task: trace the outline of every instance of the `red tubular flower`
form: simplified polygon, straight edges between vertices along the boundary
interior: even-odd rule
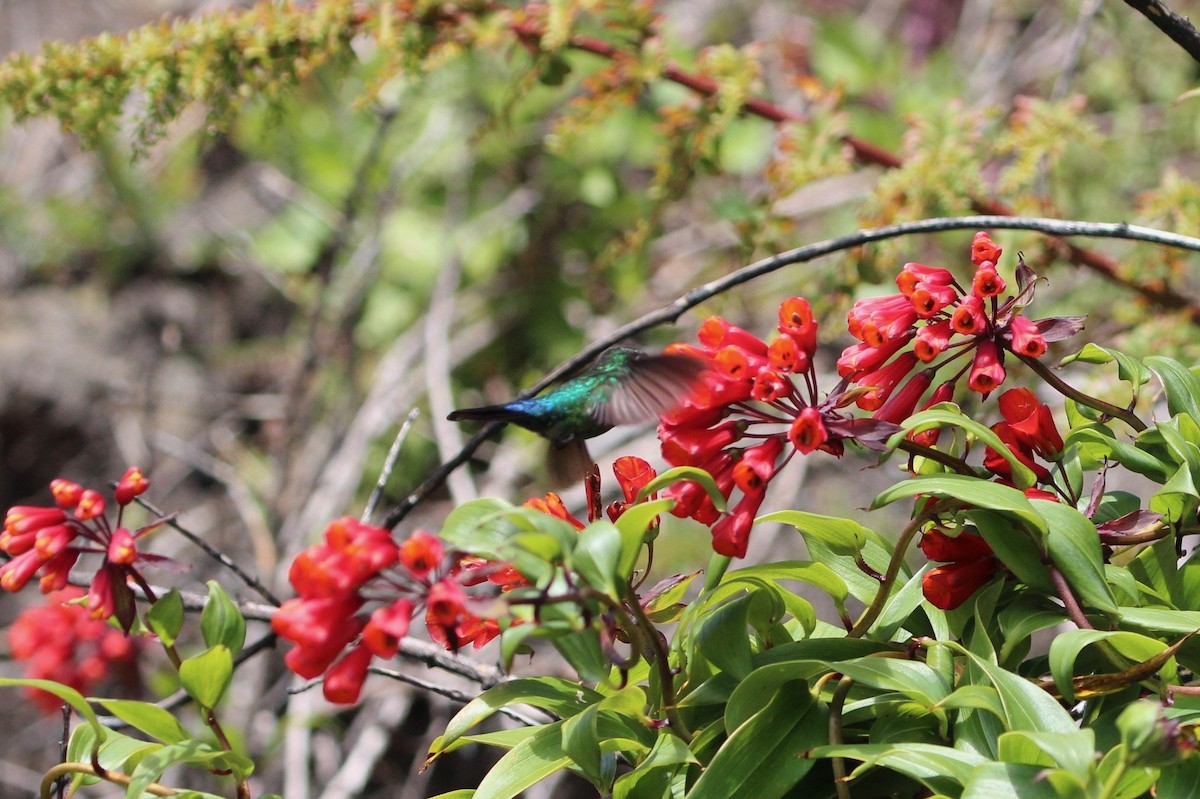
[[[67,519],[66,514],[60,508],[54,508],[30,506],[13,506],[8,511],[5,518],[5,533],[16,535],[33,532],[49,526],[59,524]]]
[[[930,385],[936,372],[926,369],[915,374],[898,390],[893,393],[872,415],[872,419],[898,424],[911,416],[918,402]]]
[[[986,328],[987,320],[982,298],[975,295],[971,295],[963,298],[951,318],[951,326],[954,332],[964,335],[974,335],[980,333]]]
[[[944,319],[924,326],[916,333],[913,351],[920,361],[924,363],[930,363],[941,353],[946,349],[954,332],[951,327],[951,320]]]
[[[1043,457],[1054,460],[1062,452],[1064,444],[1054,422],[1050,408],[1037,400],[1033,392],[1027,388],[1016,388],[1005,392],[999,398],[998,402],[1002,415],[1021,443]]]
[[[616,459],[613,465],[613,472],[622,490],[626,503],[631,504],[635,502],[640,491],[656,477],[657,473],[647,461],[641,458],[633,456],[624,456]]]
[[[732,347],[740,349],[747,353],[762,357],[766,355],[767,349],[766,343],[747,331],[732,324],[720,317],[713,316],[705,320],[701,325],[698,335],[701,344],[710,350],[714,351],[723,347]]]
[[[341,704],[352,704],[358,701],[373,652],[365,646],[358,646],[353,648],[334,665],[327,673],[323,685],[323,694],[328,701]]]
[[[984,260],[978,267],[973,277],[972,286],[973,295],[983,298],[999,296],[1005,289],[1007,284],[999,275],[993,262]]]
[[[713,429],[667,429],[665,425],[660,427],[660,437],[662,441],[662,454],[667,463],[676,466],[699,463],[708,460],[713,455],[740,439],[746,428],[745,422],[738,420],[731,420]]]
[[[0,566],[0,587],[11,592],[20,591],[32,578],[45,561],[34,549],[13,558]]]
[[[390,658],[396,654],[400,640],[408,633],[414,609],[413,604],[409,599],[401,598],[388,605],[381,606],[373,612],[363,632],[363,645],[379,657]]]
[[[1009,333],[1011,337],[1011,347],[1013,352],[1033,358],[1039,358],[1047,352],[1047,344],[1036,324],[1024,316],[1017,315],[1013,317],[1009,325]]]
[[[410,535],[399,547],[399,561],[416,579],[423,579],[441,563],[445,553],[442,541],[431,533],[419,530]]]
[[[93,619],[106,619],[112,616],[115,610],[114,573],[115,569],[106,564],[96,573],[90,585],[85,606]],[[118,573],[115,578],[123,579],[124,574]]]
[[[524,502],[523,507],[530,508],[566,521],[578,530],[582,530],[586,525],[567,510],[560,496],[553,492],[548,492],[544,498],[533,498]]]
[[[783,449],[783,441],[778,438],[768,438],[758,445],[745,450],[741,459],[734,466],[732,471],[734,482],[741,490],[747,494],[764,491],[767,484],[774,475],[777,467],[777,460]]]
[[[114,531],[107,550],[107,557],[110,562],[123,566],[132,566],[137,559],[137,546],[132,534],[127,528],[119,528]]]
[[[139,468],[135,466],[129,468],[122,477],[114,490],[114,497],[119,506],[127,505],[147,490],[149,486],[149,482]]]
[[[1050,476],[1049,470],[1034,460],[1031,448],[1026,440],[1006,422],[996,423],[991,428],[1019,461],[1032,470],[1039,481],[1047,481]],[[992,447],[985,447],[984,468],[1006,480],[1012,480],[1012,465]]]
[[[75,509],[74,514],[75,518],[81,521],[89,521],[103,515],[106,507],[104,499],[100,493],[92,489],[88,489],[83,491],[79,502]]]
[[[67,510],[75,508],[82,496],[83,489],[79,484],[60,478],[56,478],[50,482],[51,492],[58,507]]]
[[[911,297],[922,284],[928,287],[943,287],[950,286],[953,282],[953,274],[947,269],[929,266],[913,262],[905,263],[896,279],[896,283],[900,291],[904,296]]]
[[[455,631],[460,646],[470,643],[474,649],[479,649],[500,634],[500,625],[495,619],[486,619],[471,615],[459,624]]]
[[[932,528],[923,534],[919,546],[928,559],[940,562],[965,561],[992,556],[993,550],[981,536],[964,532],[952,538],[939,528]]]
[[[768,367],[762,367],[754,378],[751,398],[757,401],[768,403],[774,402],[788,396],[794,389],[793,384],[783,375]]]
[[[311,598],[301,597],[290,599],[284,602],[271,618],[272,629],[281,637],[306,648],[321,649],[335,645],[338,651],[356,635],[361,626],[355,628],[354,614],[362,607],[364,600],[356,594],[344,594],[335,596]],[[346,637],[346,631],[352,628],[352,632]],[[309,679],[315,675],[302,675]],[[338,652],[334,651],[329,662]]]
[[[779,309],[779,331],[793,340],[801,353],[809,358],[816,352],[818,325],[814,319],[810,303],[802,297],[792,297],[782,302]]]
[[[916,355],[910,351],[900,354],[895,360],[880,369],[856,377],[853,381],[862,386],[872,388],[859,396],[856,402],[859,408],[870,411],[880,408],[896,387],[912,370],[918,361]]]
[[[464,612],[467,596],[462,587],[458,582],[448,579],[443,579],[431,585],[426,596],[427,622],[430,626],[436,625],[445,628],[453,627]]]
[[[922,283],[918,285],[911,295],[910,299],[920,319],[929,319],[935,316],[944,308],[958,299],[958,291],[952,286],[939,286]]]
[[[910,299],[901,294],[869,298],[857,301],[848,313],[848,329],[851,335],[872,346],[878,347],[905,334],[918,317]]]
[[[808,454],[822,446],[827,440],[829,435],[819,411],[810,406],[801,410],[789,430],[788,438],[800,453]]]
[[[753,493],[747,493],[735,507],[712,527],[713,545],[714,551],[721,555],[740,558],[745,557],[748,546],[748,540],[754,519],[765,495],[764,490]]]
[[[878,369],[911,340],[913,334],[911,331],[903,336],[898,337],[877,347],[864,343],[850,346],[844,349],[837,362],[837,368],[839,376],[846,377]]]
[[[972,390],[985,395],[994,390],[1002,384],[1006,376],[1002,361],[1002,353],[993,341],[988,340],[982,342],[978,345],[968,380],[968,386]]]
[[[43,563],[41,567],[42,576],[39,581],[39,588],[44,594],[64,589],[69,581],[69,572],[75,565],[81,553],[78,550],[67,548]]]
[[[999,248],[986,232],[981,231],[976,233],[973,239],[971,250],[971,261],[977,266],[987,261],[994,263],[998,262],[1003,250]]]
[[[807,367],[808,361],[807,354],[801,361],[802,353],[795,339],[790,336],[782,335],[770,343],[768,350],[768,361],[771,367],[781,372],[802,371]]]
[[[951,610],[958,607],[995,575],[999,568],[998,563],[994,558],[983,558],[974,560],[951,563],[932,569],[923,576],[922,588],[925,598],[936,607],[943,610]]]

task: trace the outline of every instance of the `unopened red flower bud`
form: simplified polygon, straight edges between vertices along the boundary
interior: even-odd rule
[[[323,694],[328,701],[338,704],[352,704],[358,701],[372,656],[372,652],[364,646],[357,646],[352,649],[337,662],[327,673],[323,685]]]
[[[899,424],[913,414],[918,401],[931,384],[935,372],[927,369],[914,374],[908,381],[891,395],[872,415],[872,419]]]
[[[82,497],[83,489],[79,484],[60,478],[56,478],[50,482],[51,492],[59,508],[72,509],[76,506]]]
[[[129,530],[125,528],[117,528],[112,534],[107,551],[107,559],[111,562],[119,565],[128,566],[133,564],[137,557],[137,548],[135,539]]]
[[[79,502],[75,509],[74,514],[76,518],[82,521],[88,521],[103,515],[105,511],[106,504],[101,494],[93,489],[85,489],[82,494]]]
[[[919,546],[929,560],[941,562],[951,562],[972,560],[992,555],[992,549],[981,536],[964,532],[956,536],[948,536],[942,529],[934,528],[923,534]]]
[[[922,577],[922,588],[925,598],[936,607],[943,610],[950,610],[958,607],[995,575],[998,569],[997,562],[992,558],[983,558],[975,560],[950,563],[930,570]]]
[[[114,490],[114,497],[118,505],[124,506],[129,504],[133,499],[146,491],[149,486],[149,481],[137,466],[133,466],[126,471]]]

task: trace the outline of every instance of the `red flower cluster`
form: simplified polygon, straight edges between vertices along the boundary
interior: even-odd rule
[[[1035,454],[1049,461],[1059,460],[1064,444],[1054,422],[1050,408],[1039,402],[1033,392],[1025,387],[1007,391],[1000,396],[998,403],[1004,421],[995,424],[991,428],[1021,462],[1034,472],[1039,482],[1047,482],[1050,478],[1049,469],[1033,460]],[[984,467],[1005,481],[1010,481],[1012,474],[1011,464],[992,448],[988,446],[985,450]]]
[[[472,602],[464,587],[487,581],[506,586],[521,578],[502,565],[446,553],[441,539],[420,530],[398,545],[387,530],[346,517],[330,523],[324,532],[324,542],[308,548],[293,561],[288,577],[299,596],[284,603],[272,618],[274,632],[297,645],[284,657],[289,669],[308,680],[326,674],[323,691],[329,701],[348,704],[357,701],[372,657],[392,658],[420,605],[424,604],[426,625],[434,639],[455,650],[468,642],[480,647],[500,632],[497,623],[480,618],[468,608]]]
[[[685,353],[708,362],[709,367],[696,389],[675,410],[663,415],[659,430],[664,459],[675,466],[696,466],[710,473],[727,501],[736,487],[742,496],[723,517],[698,482],[686,482],[669,487],[666,493],[678,501],[672,513],[712,525],[714,550],[729,557],[745,556],[749,532],[770,480],[797,451],[807,454],[819,449],[840,457],[846,438],[868,439],[871,425],[855,427],[836,411],[842,405],[840,392],[820,402],[812,360],[817,346],[817,327],[809,301],[795,296],[784,301],[779,308],[779,336],[770,344],[719,317],[708,318],[699,329],[700,347],[675,343],[668,351]]]
[[[106,503],[101,493],[64,479],[54,479],[50,485],[56,507],[14,506],[8,510],[0,540],[0,549],[13,557],[0,568],[0,587],[13,592],[21,590],[34,576],[40,574],[40,588],[45,593],[62,589],[67,583],[69,573],[81,555],[89,553],[103,554],[103,563],[90,582],[86,606],[93,619],[105,619],[115,615],[126,632],[132,627],[135,611],[128,579],[141,579],[135,564],[157,558],[139,552],[136,541],[167,521],[161,518],[133,532],[121,526],[124,508],[148,488],[149,482],[138,467],[129,467],[113,492],[119,511],[114,525],[105,517]]]
[[[862,342],[847,348],[837,362],[839,374],[853,383],[869,389],[856,397],[859,408],[872,412],[875,419],[897,423],[913,413],[938,370],[971,353],[971,357],[941,389],[945,399],[950,397],[954,385],[966,373],[968,388],[985,396],[1001,385],[1006,377],[1004,358],[1006,352],[1037,359],[1046,352],[1048,342],[1067,337],[1082,328],[1079,319],[1047,319],[1034,322],[1020,314],[1032,298],[1035,276],[1022,261],[1017,270],[1018,293],[1000,300],[1007,284],[997,272],[996,263],[1003,252],[986,233],[978,232],[972,245],[971,261],[977,267],[968,292],[961,287],[949,270],[916,263],[905,264],[896,281],[900,293],[858,301],[848,314],[849,332]],[[912,374],[919,364],[929,365]]]
[[[51,680],[68,686],[86,695],[108,676],[112,667],[131,664],[137,654],[132,640],[103,621],[93,618],[83,606],[72,601],[84,597],[83,591],[73,586],[49,593],[46,604],[25,609],[13,622],[8,631],[9,653],[14,660],[26,662],[25,678]],[[48,713],[58,712],[63,702],[51,693],[29,688],[28,695],[39,708]]]
[[[930,560],[945,563],[926,573],[922,580],[923,594],[930,603],[943,610],[950,610],[958,607],[977,590],[989,581],[1002,567],[985,540],[977,534],[964,531],[953,537],[936,527],[924,532],[919,546]]]

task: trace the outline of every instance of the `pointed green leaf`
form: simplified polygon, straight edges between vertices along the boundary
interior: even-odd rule
[[[1090,520],[1077,510],[1065,504],[1046,500],[1031,500],[1032,507],[1044,518],[1048,531],[1046,546],[1051,558],[1083,603],[1106,613],[1116,614],[1116,602],[1105,578],[1103,556],[1095,526]]]
[[[972,774],[961,795],[961,799],[1011,799],[1016,796],[1022,799],[1063,799],[1050,783],[1045,778],[1044,767],[1018,764],[993,762],[981,765]]]
[[[1035,510],[1022,491],[1008,486],[968,476],[955,474],[921,476],[898,483],[883,491],[872,503],[872,509],[878,509],[898,499],[927,495],[957,499],[971,506],[1000,513],[1020,521],[1029,529],[1043,536],[1046,532],[1046,522]]]
[[[147,624],[164,645],[169,646],[174,644],[182,627],[184,616],[184,607],[182,597],[178,589],[173,588],[153,603],[145,615]]]
[[[223,645],[215,645],[199,655],[183,660],[179,668],[180,682],[185,691],[203,707],[211,709],[219,702],[229,685],[232,677],[233,663],[232,655],[229,649]]]
[[[1000,759],[1007,762],[1062,768],[1080,777],[1086,778],[1095,758],[1095,732],[1091,729],[1082,729],[1069,732],[1054,733],[1021,731],[1004,733],[998,740]]]
[[[110,713],[128,724],[160,741],[167,743],[178,743],[192,737],[175,716],[165,709],[151,703],[129,700],[100,698],[93,700],[101,705]]]
[[[978,754],[945,746],[909,742],[902,745],[890,744],[851,744],[818,746],[808,756],[819,758],[841,757],[864,761],[851,774],[855,779],[875,767],[884,767],[908,776],[940,794],[955,795],[970,778],[976,769],[988,761]]]
[[[998,666],[955,643],[938,641],[930,644],[936,646],[947,646],[968,656],[976,667],[986,675],[997,691],[1004,710],[1005,727],[1009,730],[1025,730],[1039,732],[1068,732],[1078,728],[1067,711],[1048,693],[1027,680]]]
[[[623,595],[618,586],[618,569],[621,558],[622,541],[620,533],[616,526],[606,520],[592,522],[579,532],[577,542],[571,554],[571,565],[587,585],[616,601]]]
[[[570,681],[552,677],[530,677],[514,679],[489,688],[462,708],[449,722],[443,734],[430,749],[432,753],[437,754],[445,751],[457,739],[504,707],[515,704],[524,704],[544,709],[557,716],[566,718],[581,712],[589,706],[600,701],[604,697],[595,691]]]
[[[792,682],[781,687],[763,708],[730,733],[688,794],[688,799],[729,799],[733,797],[753,797],[757,799],[775,799],[789,790],[812,768],[815,762],[802,756],[808,749],[827,741],[828,731],[824,706],[814,701],[805,682]]]
[[[983,444],[993,449],[1009,463],[1012,471],[1012,480],[1015,485],[1022,488],[1034,485],[1036,477],[1031,469],[1018,459],[996,433],[986,426],[966,416],[953,403],[941,403],[933,408],[911,415],[901,423],[902,431],[894,435],[887,443],[890,448],[895,449],[907,436],[917,432],[945,427],[958,427]]]
[[[40,689],[56,696],[69,706],[92,726],[97,737],[100,741],[104,741],[107,730],[99,721],[95,713],[81,693],[63,684],[49,680],[37,679],[9,678],[0,678],[0,687],[23,687]]]
[[[543,726],[500,758],[480,783],[474,795],[474,799],[511,799],[543,779],[569,766],[573,760],[561,749],[563,721],[557,721]]]
[[[1167,400],[1168,410],[1172,416],[1181,413],[1187,413],[1194,419],[1200,419],[1200,380],[1192,371],[1176,360],[1162,356],[1150,356],[1144,359],[1144,363],[1158,376],[1163,385]]]
[[[235,603],[217,581],[209,580],[208,584],[208,598],[201,615],[201,629],[206,646],[213,647],[219,645],[225,646],[234,657],[238,654],[245,642],[246,626],[245,618]]]
[[[726,506],[725,498],[711,475],[702,469],[690,466],[682,466],[672,468],[660,474],[639,492],[639,496],[646,496],[679,482],[694,482],[698,484],[704,489],[718,511],[724,511]]]

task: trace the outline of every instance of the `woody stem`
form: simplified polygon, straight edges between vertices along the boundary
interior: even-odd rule
[[[1129,410],[1112,404],[1083,393],[1066,383],[1048,367],[1036,359],[1015,352],[1014,355],[1060,393],[1078,403],[1099,411],[1108,416],[1122,420],[1137,432],[1145,431],[1148,426],[1139,418]]]

